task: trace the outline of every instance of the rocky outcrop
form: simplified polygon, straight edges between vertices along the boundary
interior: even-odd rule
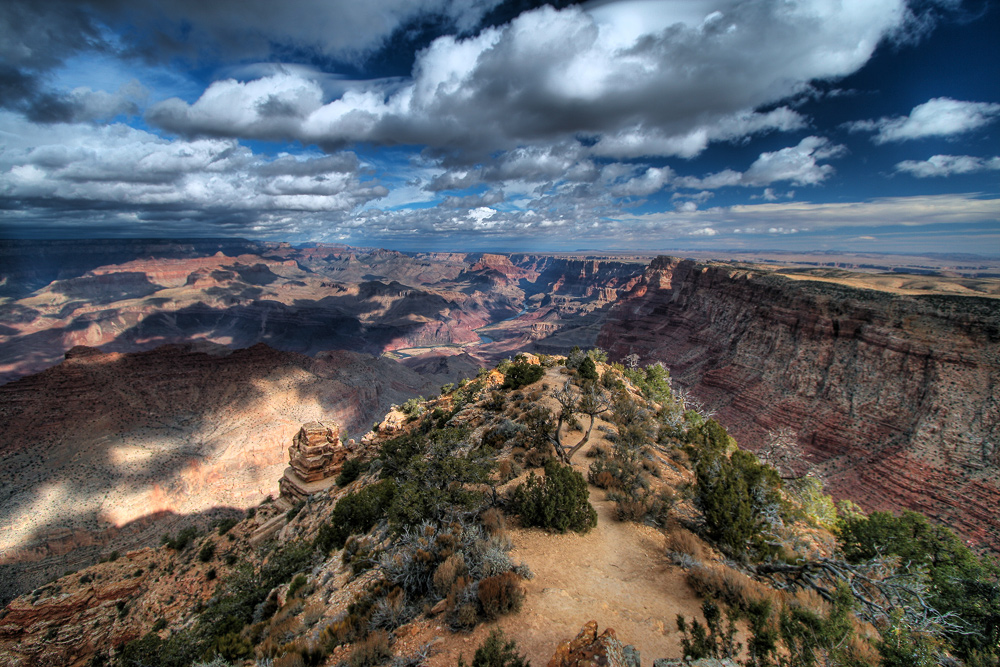
[[[340,471],[351,449],[340,442],[340,426],[334,421],[314,421],[303,425],[295,437],[289,451],[289,465],[279,482],[280,495],[293,503],[304,500],[311,494],[327,490],[335,484],[335,477]]]
[[[915,296],[846,287],[836,283],[793,279],[767,271],[662,258],[652,262],[642,279],[615,308],[597,341],[617,359],[634,352],[646,363],[663,360],[671,369],[675,385],[686,387],[747,447],[760,445],[769,429],[793,428],[809,460],[826,475],[829,489],[839,496],[850,497],[869,509],[918,509],[980,544],[1000,550],[1000,474],[995,455],[1000,432],[1000,300],[939,295]]]
[[[588,621],[573,640],[562,642],[557,648],[552,658],[547,662],[548,667],[592,667],[596,666],[617,667],[640,667],[640,654],[632,645],[624,645],[617,637],[613,628],[607,628],[599,635],[597,621]]]
[[[67,570],[82,567],[114,549],[122,551],[156,543],[163,533],[216,508],[245,509],[273,493],[286,465],[287,445],[304,422],[335,420],[346,435],[361,435],[392,405],[439,387],[396,363],[350,352],[327,352],[312,358],[259,345],[235,352],[221,346],[202,343],[185,346],[166,346],[142,353],[105,353],[88,347],[74,347],[60,366],[0,387],[0,587],[0,600]],[[329,471],[333,460],[321,464]]]

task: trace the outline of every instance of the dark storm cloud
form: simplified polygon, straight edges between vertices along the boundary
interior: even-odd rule
[[[498,0],[369,0],[363,3],[344,0],[169,0],[5,0],[0,11],[0,60],[32,70],[43,70],[58,64],[69,55],[90,48],[110,48],[102,28],[116,31],[115,48],[139,54],[157,62],[180,54],[192,57],[234,58],[261,57],[296,48],[339,58],[363,55],[379,48],[391,35],[423,15],[439,16],[460,32],[473,29],[485,14],[499,4]]]

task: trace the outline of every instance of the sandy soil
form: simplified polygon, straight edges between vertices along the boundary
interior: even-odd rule
[[[401,654],[410,653],[437,636],[427,667],[453,667],[460,652],[468,665],[476,649],[496,625],[517,642],[519,651],[536,667],[546,665],[560,642],[574,638],[587,621],[596,620],[601,631],[611,626],[622,641],[639,649],[643,665],[651,665],[654,659],[681,657],[680,636],[674,621],[677,614],[700,618],[700,601],[686,584],[683,571],[666,561],[664,536],[654,528],[616,521],[613,515],[613,503],[603,500],[604,492],[591,486],[591,501],[599,515],[597,527],[587,534],[554,534],[536,529],[510,529],[515,546],[511,557],[530,566],[535,578],[525,582],[526,600],[520,613],[478,626],[472,633],[449,633],[441,623],[426,621],[416,624],[399,641],[394,649]]]
[[[527,564],[536,576],[525,582],[526,600],[520,613],[477,627],[473,633],[450,634],[438,623],[428,621],[415,627],[396,649],[402,653],[427,641],[435,631],[443,636],[433,647],[429,667],[454,666],[460,651],[469,664],[475,651],[496,624],[517,641],[519,649],[535,667],[546,665],[560,642],[574,638],[586,622],[596,620],[601,631],[611,626],[624,643],[634,645],[640,652],[643,666],[658,658],[676,658],[682,655],[675,619],[677,614],[700,618],[700,601],[686,583],[684,571],[667,561],[664,533],[651,527],[616,520],[613,503],[605,500],[605,491],[590,486],[590,499],[598,514],[598,525],[587,534],[556,534],[537,529],[512,528],[508,531],[516,547],[510,554],[515,561]],[[581,450],[573,457],[574,468],[585,475],[590,462]],[[548,370],[544,380],[557,387],[566,379],[557,368]],[[554,409],[556,401],[547,395],[541,404]],[[596,428],[592,440],[595,444],[603,439]],[[570,445],[578,435],[569,435]]]

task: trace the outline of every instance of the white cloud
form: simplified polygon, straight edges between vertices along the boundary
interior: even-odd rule
[[[657,192],[670,182],[674,175],[673,170],[668,167],[658,168],[650,167],[640,176],[636,177],[612,187],[610,191],[612,195],[619,197],[645,197]]]
[[[932,99],[913,108],[908,116],[859,121],[849,124],[848,128],[852,131],[864,131],[873,132],[872,141],[879,144],[917,139],[928,137],[948,137],[968,132],[988,125],[1000,115],[1000,104],[962,101],[942,97]]]
[[[803,139],[797,146],[785,148],[778,151],[762,153],[759,157],[744,174],[742,180],[745,185],[760,186],[779,181],[789,181],[798,185],[816,185],[827,179],[834,171],[833,166],[817,164],[818,160],[835,158],[844,154],[846,150],[844,146],[831,144],[826,138],[811,136]]]
[[[845,146],[833,144],[824,137],[810,136],[803,139],[798,145],[771,152],[762,153],[744,173],[729,169],[702,177],[679,177],[672,180],[676,187],[706,189],[711,190],[729,186],[759,187],[768,185],[775,182],[786,181],[799,185],[816,185],[827,179],[835,171],[831,165],[819,164],[818,160],[837,158],[846,152]],[[768,197],[767,190],[764,197]]]
[[[709,5],[651,0],[644,2],[609,3],[589,11],[576,7],[558,10],[547,7],[524,13],[509,24],[466,39],[440,37],[418,56],[410,83],[389,89],[383,82],[347,91],[337,100],[318,102],[319,85],[291,73],[242,84],[234,81],[216,82],[193,105],[174,98],[152,108],[147,118],[169,130],[185,134],[296,139],[329,147],[360,142],[427,145],[438,149],[471,151],[470,161],[496,150],[566,140],[588,134],[597,139],[592,151],[601,156],[698,155],[711,141],[732,140],[762,131],[800,129],[806,120],[786,106],[762,114],[752,110],[807,90],[809,81],[849,75],[866,63],[879,41],[907,21],[904,0],[802,0],[792,3],[748,3],[735,0],[715,0]]]
[[[172,141],[123,125],[93,126],[88,124],[43,126],[33,125],[10,113],[0,113],[0,132],[11,139],[0,157],[0,193],[4,198],[42,200],[54,206],[61,202],[89,202],[101,207],[223,210],[236,211],[351,211],[367,201],[387,195],[387,190],[374,181],[363,181],[363,169],[353,153],[324,156],[284,156],[268,161],[232,139],[200,139],[189,141]]]
[[[935,155],[925,161],[904,161],[897,163],[895,167],[896,171],[908,173],[918,178],[937,177],[946,177],[955,174],[963,174],[991,170],[1000,170],[1000,157],[984,158],[969,156]]]
[[[658,228],[680,225],[698,224],[712,227],[721,233],[740,230],[744,233],[758,233],[796,230],[800,234],[806,231],[835,231],[841,229],[859,227],[904,227],[909,228],[931,225],[964,224],[987,222],[1000,222],[999,201],[970,194],[950,194],[906,197],[892,197],[845,203],[819,203],[797,202],[754,204],[712,208],[682,215],[672,211],[620,217],[623,222]]]

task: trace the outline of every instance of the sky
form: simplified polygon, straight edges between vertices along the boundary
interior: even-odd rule
[[[1000,254],[1000,7],[995,0],[616,0],[548,5],[522,0],[5,0],[0,5],[0,238],[235,237],[292,242],[332,242],[413,250],[493,250],[502,251],[702,249]]]

